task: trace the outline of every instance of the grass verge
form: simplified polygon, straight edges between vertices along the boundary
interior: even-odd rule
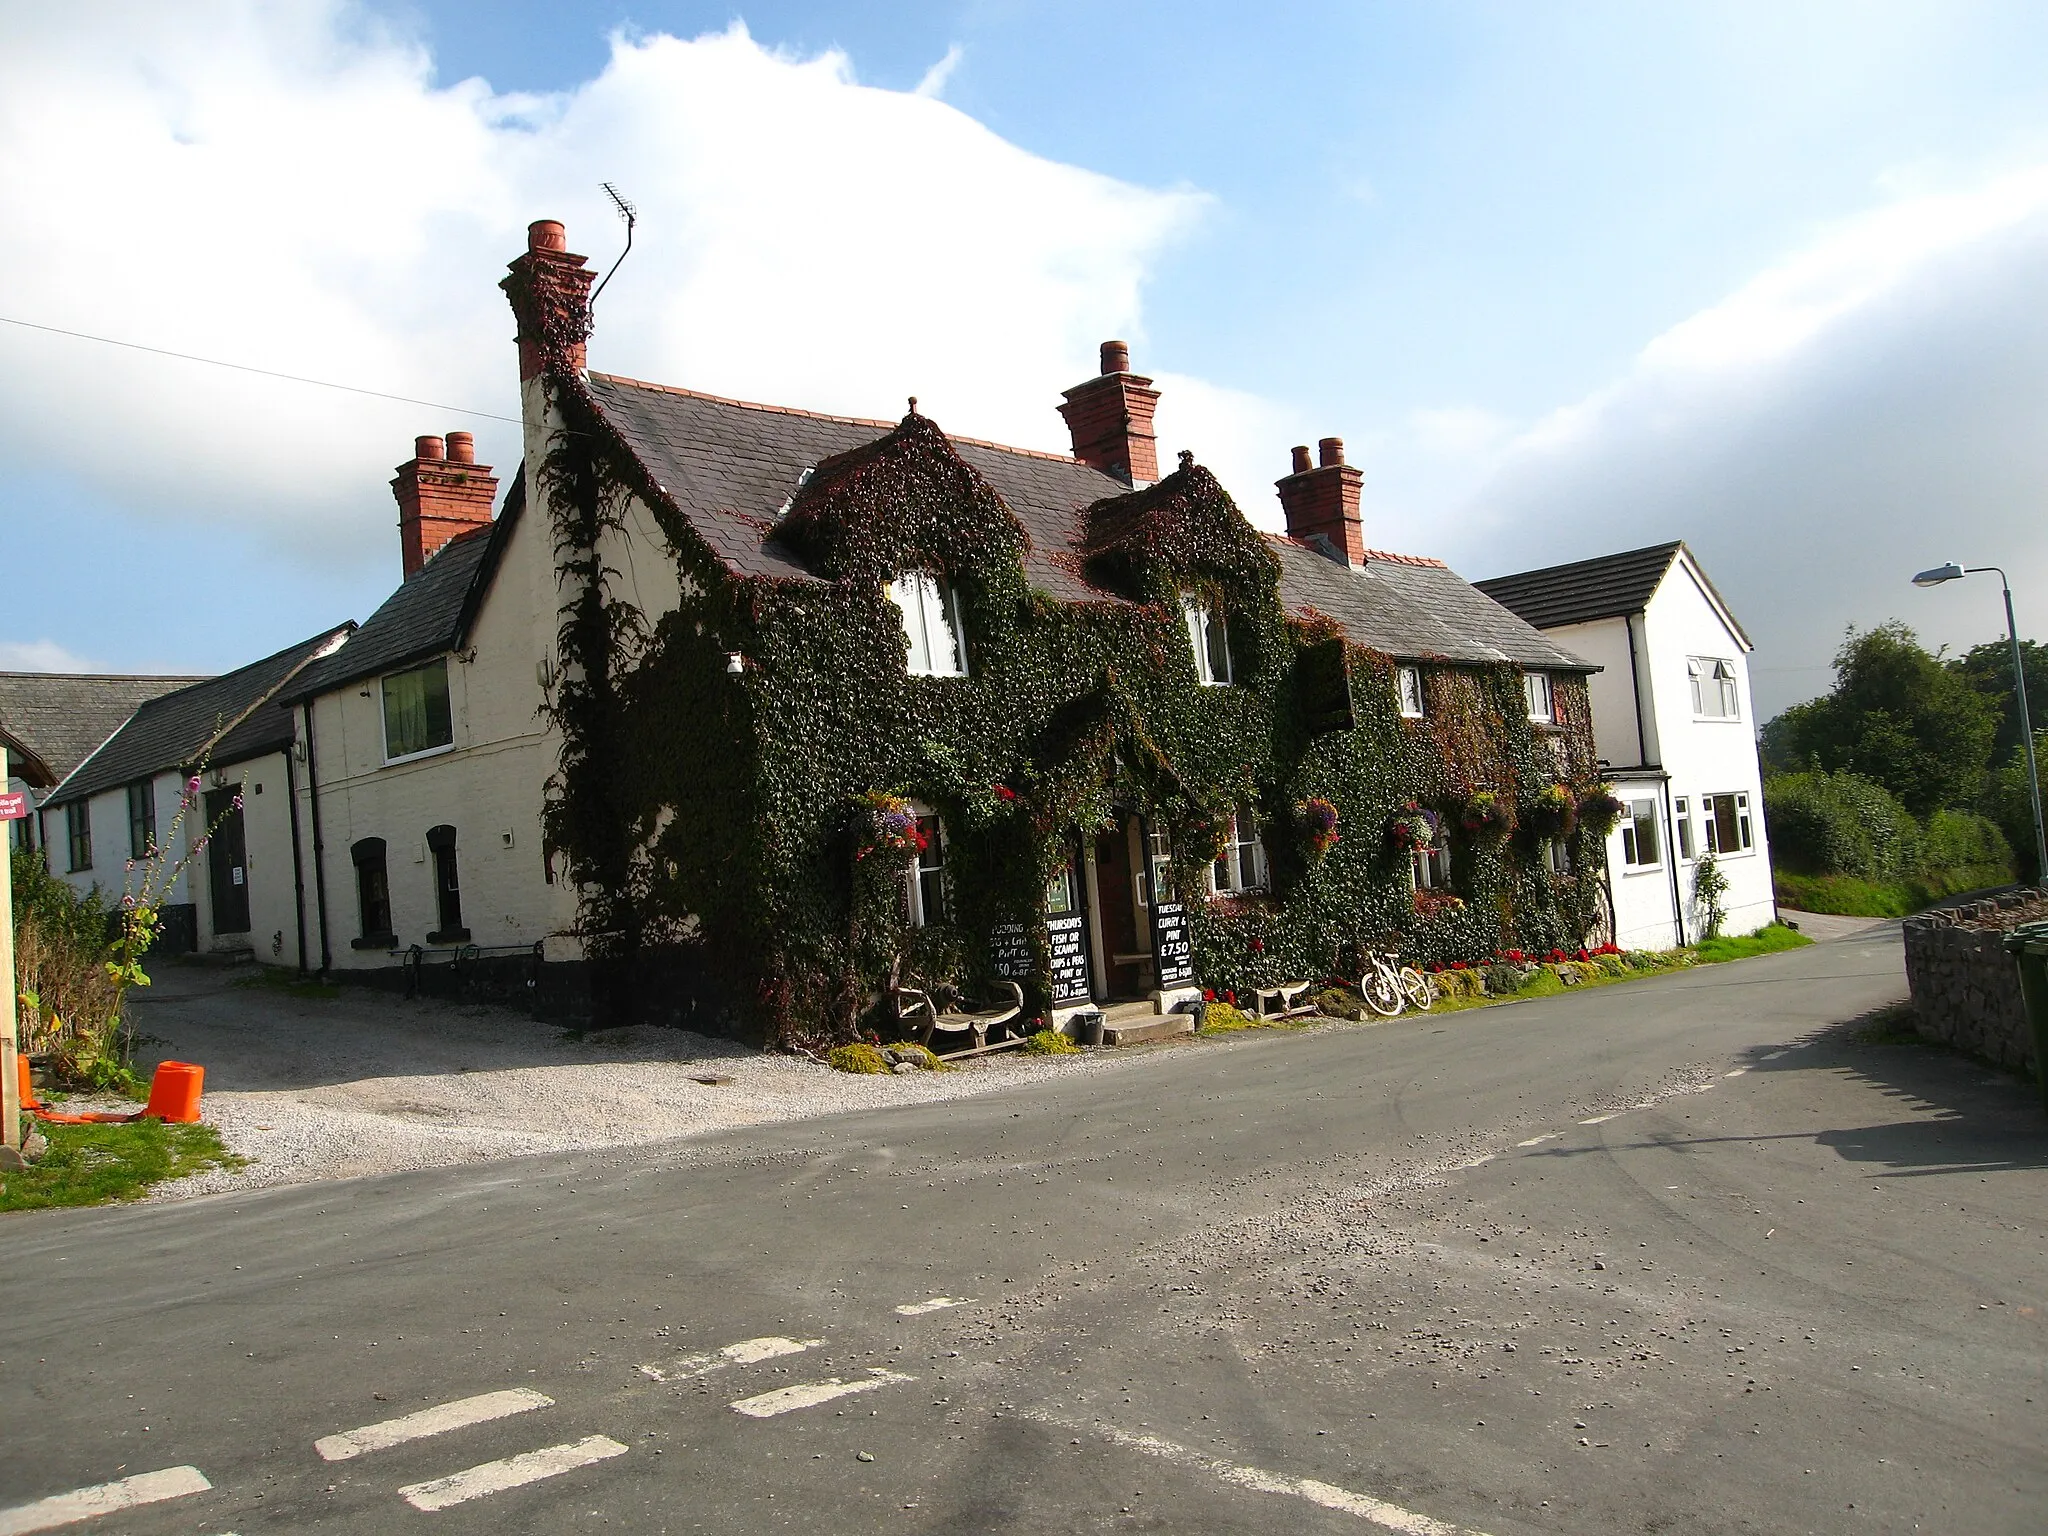
[[[25,1171],[0,1173],[0,1212],[21,1210],[95,1205],[139,1198],[155,1184],[216,1167],[233,1169],[245,1166],[247,1160],[227,1151],[216,1128],[208,1125],[143,1121],[122,1125],[40,1125],[50,1147],[41,1161]]]
[[[301,977],[285,968],[259,965],[252,973],[233,979],[229,984],[238,988],[261,988],[283,992],[293,997],[317,999],[332,999],[341,996],[341,985]]]
[[[1880,882],[1844,875],[1809,876],[1783,871],[1773,873],[1778,904],[1798,910],[1837,915],[1873,917],[1901,917],[1910,915],[1949,897],[2011,884],[2012,872],[1999,866],[1977,866],[1924,873],[1896,881]]]
[[[1809,946],[1813,940],[1781,923],[1773,922],[1751,935],[1735,937],[1722,937],[1705,940],[1695,947],[1696,958],[1702,963],[1718,963]]]

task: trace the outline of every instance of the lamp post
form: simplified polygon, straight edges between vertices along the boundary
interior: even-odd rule
[[[1917,574],[1912,583],[1920,587],[1931,587],[1972,574],[1995,573],[2001,578],[2012,659],[2020,729],[2036,839],[2037,883],[2048,884],[2048,829],[2044,829],[2043,810],[2024,674],[2024,664],[2015,622],[2011,589],[2006,573],[1999,567],[1962,567],[1958,562],[1951,562]]]

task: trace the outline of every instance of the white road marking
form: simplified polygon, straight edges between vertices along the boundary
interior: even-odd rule
[[[483,1496],[522,1486],[627,1453],[627,1446],[599,1434],[577,1442],[558,1445],[483,1464],[437,1479],[399,1489],[401,1496],[417,1510],[433,1512]]]
[[[795,1385],[729,1404],[734,1411],[753,1418],[768,1418],[831,1401],[845,1396],[867,1392],[889,1384],[914,1380],[911,1376],[874,1367],[870,1377],[847,1382],[834,1377],[823,1382]]]
[[[804,1351],[822,1345],[823,1339],[797,1340],[773,1336],[740,1341],[713,1352],[681,1356],[663,1366],[644,1364],[639,1367],[642,1373],[659,1382],[672,1382],[692,1379],[735,1365],[747,1365]]]
[[[314,1449],[325,1461],[339,1461],[392,1447],[417,1439],[553,1405],[553,1400],[539,1392],[521,1388],[493,1392],[447,1403],[396,1418],[324,1437],[314,1442]]]
[[[1563,1133],[1545,1133],[1517,1143],[1518,1147],[1524,1148],[1533,1147],[1554,1139],[1558,1139]]]
[[[1738,1077],[1747,1073],[1749,1068],[1745,1067],[1732,1070],[1724,1074],[1724,1078],[1733,1078]]]
[[[1458,1165],[1460,1170],[1468,1170],[1477,1168],[1493,1161],[1496,1154],[1489,1153],[1470,1160]]]
[[[1089,1424],[1027,1410],[1020,1416],[1075,1433],[1090,1434],[1119,1446],[1132,1449],[1185,1468],[1206,1472],[1226,1483],[1252,1491],[1292,1496],[1333,1511],[1354,1515],[1403,1536],[1485,1536],[1482,1532],[1440,1521],[1370,1496],[1308,1478],[1298,1478],[1230,1462],[1149,1434],[1137,1434],[1100,1423]]]
[[[939,1296],[924,1301],[899,1305],[894,1310],[899,1315],[907,1317],[918,1316],[945,1309],[963,1306],[972,1304],[973,1298],[955,1298]]]
[[[82,1520],[209,1490],[213,1485],[197,1468],[187,1465],[160,1470],[44,1498],[36,1502],[0,1511],[0,1536],[18,1536],[54,1529]]]
[[[1618,1117],[1621,1112],[1617,1111],[1582,1120],[1578,1123],[1583,1126],[1589,1126],[1601,1124]]]

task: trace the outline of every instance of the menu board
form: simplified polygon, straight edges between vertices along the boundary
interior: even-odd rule
[[[1047,925],[1051,954],[1052,1002],[1057,1005],[1090,1000],[1092,990],[1088,965],[1085,919],[1079,914],[1049,919]]]
[[[999,924],[990,931],[991,969],[997,977],[1023,983],[1030,979],[1032,968],[1032,946],[1027,928],[1021,923]]]
[[[1156,904],[1152,909],[1153,947],[1157,965],[1158,983],[1162,989],[1186,984],[1193,980],[1192,950],[1185,907],[1179,901]]]

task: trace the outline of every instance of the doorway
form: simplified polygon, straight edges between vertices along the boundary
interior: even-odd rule
[[[1095,912],[1100,928],[1105,973],[1103,1002],[1144,997],[1152,987],[1154,959],[1149,937],[1138,916],[1145,895],[1136,857],[1138,830],[1136,819],[1126,817],[1113,827],[1096,834],[1093,847],[1097,894]]]
[[[240,792],[237,787],[209,791],[203,800],[207,826],[213,828],[207,846],[212,925],[215,935],[246,934],[251,927],[243,811],[235,802]]]

